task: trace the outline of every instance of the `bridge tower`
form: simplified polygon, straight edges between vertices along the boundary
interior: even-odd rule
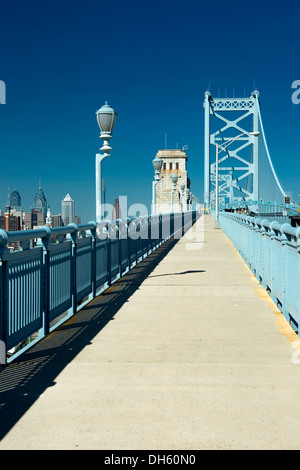
[[[258,138],[248,133],[259,131],[259,92],[255,89],[249,98],[213,98],[209,91],[205,92],[204,106],[205,124],[204,161],[204,199],[205,207],[208,211],[215,198],[216,174],[216,145],[219,145],[218,171],[219,179],[219,202],[232,202],[234,198],[242,200],[259,200],[258,151],[259,147]],[[239,135],[234,143],[222,151],[222,145],[224,145]]]
[[[184,149],[166,149],[162,150],[159,150],[156,157],[161,158],[163,162],[161,172],[161,178],[156,187],[156,197],[157,213],[167,213],[171,211],[171,194],[173,187],[171,178],[172,174],[176,174],[178,178],[177,187],[173,197],[173,208],[174,212],[180,211],[180,188],[181,184],[184,184],[184,191],[182,205],[183,210],[186,210],[187,206],[187,196],[186,189],[190,189],[190,182],[187,171],[187,156]]]

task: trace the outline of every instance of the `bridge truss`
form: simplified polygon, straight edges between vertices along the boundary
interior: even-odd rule
[[[275,172],[268,149],[263,128],[260,110],[259,93],[256,89],[249,98],[213,98],[209,91],[205,91],[204,108],[205,119],[204,176],[204,199],[205,207],[209,210],[212,204],[214,205],[216,193],[216,172],[218,175],[218,199],[221,204],[243,201],[257,201],[261,199],[276,201],[282,201],[286,195],[280,184]],[[249,133],[259,133],[258,138]],[[216,164],[218,160],[218,173]]]

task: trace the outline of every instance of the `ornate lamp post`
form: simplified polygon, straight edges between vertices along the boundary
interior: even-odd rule
[[[173,196],[174,192],[176,189],[177,182],[178,180],[178,176],[175,174],[174,173],[171,177],[172,182],[173,184],[173,188],[171,192],[171,212],[173,212]]]
[[[184,209],[183,206],[184,195],[185,185],[184,183],[181,183],[180,187],[181,191],[180,196],[180,201],[181,211],[183,212]]]
[[[187,210],[190,210],[190,190],[188,187],[186,190],[186,198]]]
[[[155,173],[154,180],[152,183],[152,214],[155,215],[156,213],[156,186],[157,184],[160,180],[160,174],[162,166],[162,159],[155,157],[155,158],[152,163],[153,163],[153,165]]]
[[[193,210],[193,194],[194,193],[190,192],[190,209]]]
[[[109,152],[113,150],[109,145],[109,141],[112,137],[112,132],[115,124],[117,113],[106,103],[96,112],[96,116],[99,127],[101,132],[100,137],[103,141],[103,145],[100,149],[104,154],[96,154],[96,159],[95,163],[96,169],[96,222],[100,223],[102,219],[102,161],[106,158],[110,156]]]

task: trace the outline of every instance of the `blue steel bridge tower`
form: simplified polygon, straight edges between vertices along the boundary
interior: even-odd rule
[[[266,141],[261,117],[260,108],[259,92],[255,89],[248,98],[214,98],[209,90],[205,92],[204,105],[205,132],[204,143],[204,203],[208,211],[216,199],[216,173],[218,176],[218,199],[220,203],[238,201],[257,201],[261,199],[277,201],[282,201],[286,195],[279,182],[275,172]],[[221,150],[218,158],[216,158],[217,148]],[[234,145],[225,146],[234,139]],[[258,138],[252,134],[259,134]],[[215,165],[218,160],[218,169]]]

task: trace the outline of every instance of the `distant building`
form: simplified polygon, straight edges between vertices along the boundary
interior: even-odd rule
[[[33,207],[33,211],[38,212],[42,212],[44,215],[44,223],[46,218],[48,205],[47,206],[47,201],[44,193],[41,187],[41,180],[39,183],[39,187],[36,193],[34,200]]]
[[[5,230],[8,231],[16,231],[21,230],[20,219],[18,216],[15,216],[11,214],[6,213],[4,217],[5,219]]]
[[[20,193],[17,191],[15,190],[11,193],[10,198],[10,205],[12,209],[18,210],[22,210],[22,206]]]
[[[185,186],[184,195],[186,195],[186,188],[190,188],[190,181],[187,174],[187,156],[184,150],[170,150],[164,149],[166,150],[159,150],[156,156],[157,157],[162,159],[162,167],[160,176],[161,178],[156,187],[156,213],[166,213],[171,211],[171,195],[173,188],[171,177],[175,173],[178,178],[176,189],[173,194],[173,212],[180,211],[180,186],[183,182]],[[186,210],[186,196],[183,196],[183,210]]]
[[[80,225],[81,223],[81,218],[77,215],[75,215],[74,218],[74,222],[75,224]]]
[[[52,227],[52,218],[51,214],[50,205],[48,208],[46,220],[45,222],[46,226]]]
[[[39,227],[45,225],[45,216],[43,211],[32,209],[32,211],[30,212],[25,212],[23,215],[24,228],[27,230],[36,229],[34,228]]]
[[[0,228],[5,230],[8,231],[17,231],[21,230],[21,221],[20,217],[12,214],[11,211],[10,205],[7,204],[6,207],[5,214],[0,216]]]
[[[10,198],[10,213],[15,216],[19,217],[20,229],[24,228],[23,227],[23,210],[22,206],[20,193],[15,190],[11,193]]]
[[[52,227],[61,227],[63,224],[62,219],[62,215],[60,214],[56,214],[58,215],[52,215]]]
[[[67,225],[74,222],[75,210],[75,204],[71,197],[68,193],[61,203],[62,213],[62,217],[63,225]]]
[[[21,199],[20,195],[17,191],[13,191],[13,192],[10,196],[9,191],[9,187],[8,190],[8,198],[6,206],[4,215],[1,216],[0,227],[8,231],[16,231],[21,230],[22,226],[22,214]]]
[[[114,202],[114,204],[112,214],[112,221],[114,221],[118,219],[121,219],[121,211],[119,203],[119,199],[117,197]]]
[[[10,209],[7,205],[6,209],[8,209],[3,216],[0,217],[0,227],[9,232],[22,230],[21,229],[21,220],[19,216],[16,216],[10,213]],[[18,250],[20,247],[20,243],[18,242],[11,242],[7,243],[7,248],[12,251]]]

